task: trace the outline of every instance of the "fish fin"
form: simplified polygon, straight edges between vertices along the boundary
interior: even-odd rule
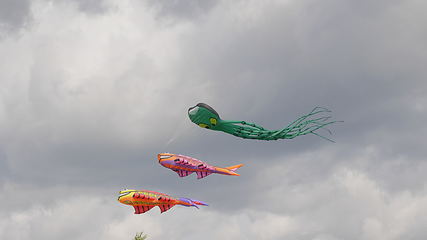
[[[198,205],[208,206],[208,204],[198,200],[191,199],[192,202]]]
[[[135,210],[134,214],[140,214],[141,213],[139,209],[139,206],[133,206]]]
[[[161,213],[165,212],[174,206],[173,204],[165,204],[161,205],[158,205],[158,206],[160,209]]]
[[[243,166],[245,164],[238,164],[240,165],[229,166],[231,167],[226,167],[226,169],[233,171],[234,171],[239,168]]]
[[[182,173],[182,177],[184,177],[189,175],[193,172],[182,170],[181,169]]]
[[[242,164],[239,165],[237,165],[225,168],[215,167],[216,173],[217,173],[225,175],[230,175],[239,176],[241,175],[233,171],[236,169],[244,165]]]
[[[196,172],[197,176],[197,179],[200,179],[205,177],[213,173],[209,172],[199,171],[200,172]]]
[[[188,171],[182,170],[173,170],[181,177],[185,177],[191,174],[193,173]]]
[[[191,199],[187,198],[179,198],[179,202],[180,201],[182,202],[178,204],[188,207],[192,206],[198,208],[200,208],[196,205],[200,205],[207,206],[209,205],[201,201]]]
[[[146,212],[153,208],[155,206],[136,205],[138,206],[133,206],[135,210],[134,214],[141,214]]]

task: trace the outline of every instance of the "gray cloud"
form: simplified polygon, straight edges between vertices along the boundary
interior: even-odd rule
[[[0,2],[0,36],[4,35],[7,32],[22,29],[31,17],[30,10],[30,0],[4,0]]]
[[[64,2],[73,2],[77,4],[78,8],[80,11],[92,14],[101,14],[108,10],[108,5],[107,7],[106,1],[102,0],[64,0]]]
[[[0,158],[2,217],[0,224],[0,238],[8,238],[17,234],[19,226],[26,226],[18,240],[31,235],[36,239],[57,239],[61,232],[75,233],[73,239],[101,238],[115,239],[144,230],[154,238],[175,239],[203,237],[213,223],[223,223],[211,234],[210,238],[284,239],[424,239],[425,205],[425,151],[422,140],[426,132],[423,121],[426,117],[426,71],[422,63],[426,62],[423,3],[415,1],[384,1],[351,3],[331,0],[320,3],[314,1],[224,2],[164,2],[108,2],[114,11],[106,11],[107,2],[78,3],[78,9],[66,4],[52,4],[49,14],[41,15],[36,8],[33,16],[38,22],[14,42],[7,38],[0,42],[0,149],[3,154]],[[317,105],[331,108],[333,117],[344,122],[331,126],[335,144],[314,136],[305,136],[290,140],[267,142],[246,140],[196,127],[186,116],[187,108],[203,101],[213,106],[224,119],[252,121],[272,129],[279,129]],[[116,203],[116,192],[124,187],[149,189],[208,202],[210,207],[198,210],[176,207],[166,216],[155,211],[143,216],[133,216],[131,209]],[[193,175],[182,179],[157,163],[156,156],[160,152],[179,153],[195,157],[220,167],[243,163],[240,177],[211,176],[197,181]],[[101,221],[90,229],[83,225],[89,213],[98,214]],[[201,230],[188,235],[188,229],[176,224],[182,217]],[[67,225],[62,213],[76,213]],[[46,230],[54,221],[56,230],[50,233]],[[25,193],[32,196],[32,203],[25,202]],[[79,12],[96,12],[99,18]],[[161,228],[160,221],[168,223],[168,229]],[[62,200],[64,194],[72,197]]]
[[[147,2],[149,6],[156,10],[157,16],[160,18],[171,18],[176,21],[177,20],[186,20],[195,21],[200,18],[207,15],[212,8],[214,8],[218,1],[208,0],[203,1],[199,0],[192,0],[183,2],[183,1],[170,0],[164,1],[158,1],[148,0]]]
[[[0,149],[0,180],[2,180],[4,179],[10,174],[8,165],[5,153]]]

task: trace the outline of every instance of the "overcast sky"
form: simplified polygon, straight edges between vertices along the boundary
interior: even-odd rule
[[[197,239],[312,240],[425,240],[427,236],[427,149],[425,145],[427,112],[427,2],[423,0],[322,0],[215,1],[211,0],[166,1],[108,0],[0,0],[0,239],[69,240],[130,240],[136,232],[145,231],[150,239],[189,240]],[[254,122],[270,129],[279,129],[316,106],[329,107],[335,120],[345,121],[331,126],[333,143],[312,135],[302,136],[292,140],[268,141],[247,140],[197,127],[188,118],[186,109],[202,101],[215,108],[223,119]],[[199,209],[176,206],[162,215],[157,208],[141,215],[133,215],[133,208],[117,202],[118,191],[125,188],[146,189],[208,202],[209,206]],[[156,155],[161,152],[178,153],[191,156],[221,167],[243,163],[239,177],[214,175],[198,180],[194,175],[184,178],[158,164]]]

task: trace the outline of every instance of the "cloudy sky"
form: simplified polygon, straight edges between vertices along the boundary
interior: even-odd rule
[[[218,1],[210,0],[166,1],[108,0],[0,0],[0,239],[69,240],[130,240],[137,232],[144,231],[152,239],[188,240],[197,239],[316,240],[423,240],[427,238],[427,151],[425,141],[427,134],[427,31],[426,0],[382,0],[372,1],[314,0]],[[271,129],[279,129],[316,106],[329,107],[335,119],[345,121],[332,126],[334,144],[313,135],[272,142],[246,140],[196,127],[187,117],[187,108],[204,101],[214,107],[224,119],[252,121]],[[147,189],[206,201],[210,206],[199,209],[177,206],[162,215],[157,208],[141,215],[133,215],[133,208],[117,203],[117,192],[125,188]],[[156,155],[161,152],[179,153],[195,157],[217,166],[228,166],[243,163],[240,177],[215,175],[199,180],[194,175],[184,178],[158,164]]]

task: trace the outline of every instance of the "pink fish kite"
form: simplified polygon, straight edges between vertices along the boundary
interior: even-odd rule
[[[181,177],[187,176],[195,172],[198,179],[203,178],[213,173],[216,173],[226,175],[230,175],[241,176],[237,173],[233,171],[243,166],[243,164],[241,164],[224,168],[212,166],[207,164],[200,160],[186,156],[168,153],[162,153],[158,155],[158,160],[161,165],[174,171]]]

